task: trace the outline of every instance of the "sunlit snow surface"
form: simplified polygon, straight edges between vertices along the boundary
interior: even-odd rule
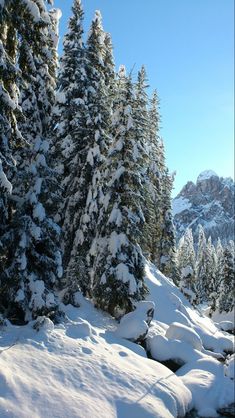
[[[178,370],[177,375],[156,361],[148,359],[142,347],[118,336],[116,332],[117,323],[107,315],[96,310],[90,302],[79,296],[80,308],[64,307],[67,319],[63,324],[54,326],[48,318],[38,332],[33,328],[34,322],[22,327],[9,325],[0,329],[0,418],[7,418],[76,418],[152,418],[183,417],[187,411],[194,407],[203,412],[205,417],[215,413],[216,409],[232,402],[232,359],[225,364],[219,362],[214,358],[200,351],[200,339],[204,350],[210,347],[219,353],[232,348],[232,338],[219,331],[208,318],[201,316],[190,308],[188,303],[171,281],[155,270],[151,265],[147,265],[147,283],[150,289],[149,299],[155,302],[155,316],[149,331],[149,338],[160,334],[176,345],[180,335],[183,345],[188,344],[187,356],[184,360],[185,365]],[[174,322],[185,326],[174,325],[169,331],[168,326]],[[185,329],[187,341],[183,342]],[[192,332],[187,331],[191,326]],[[194,346],[190,344],[191,338]]]

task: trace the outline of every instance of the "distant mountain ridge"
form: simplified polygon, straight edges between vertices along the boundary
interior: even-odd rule
[[[195,185],[191,180],[185,185],[177,196],[173,199],[172,206],[174,223],[176,228],[176,237],[178,241],[185,231],[187,227],[191,227],[195,241],[198,239],[198,227],[200,223],[203,227],[207,237],[211,236],[214,245],[219,237],[223,244],[234,238],[234,192],[235,186],[234,181],[230,178],[219,177],[214,171],[207,170],[200,173]]]

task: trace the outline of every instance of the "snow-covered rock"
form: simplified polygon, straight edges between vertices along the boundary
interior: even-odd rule
[[[194,348],[200,351],[202,350],[202,343],[201,339],[194,329],[190,328],[187,326],[183,324],[177,323],[179,322],[173,322],[169,327],[166,332],[166,337],[171,340],[178,340],[186,342],[192,346]]]
[[[225,376],[224,369],[224,365],[216,360],[211,358],[203,358],[189,363],[179,369],[176,373],[182,380],[187,388],[191,391],[193,399],[193,406],[197,411],[199,416],[206,418],[207,417],[214,418],[218,416],[217,411],[224,406],[230,405],[234,399],[234,389],[233,382],[229,377]]]
[[[230,322],[233,326],[232,330],[233,329],[235,329],[235,308],[233,308],[232,311],[228,312],[219,312],[217,309],[216,311],[212,313],[212,319],[216,324],[219,329],[220,329],[220,323],[221,325],[221,322],[223,327],[223,322]],[[206,313],[206,317],[208,314],[208,313]],[[223,330],[226,331],[228,330]],[[209,310],[207,311],[209,312]]]
[[[52,321],[48,318],[45,316],[39,316],[35,321],[34,320],[32,324],[34,331],[35,329],[38,333],[40,331],[45,332],[49,332],[53,331],[54,327],[54,325]]]
[[[186,298],[174,284],[171,280],[166,277],[160,272],[149,262],[146,266],[146,283],[149,289],[148,299],[154,302],[157,308],[155,310],[149,333],[151,332],[151,327],[154,327],[156,320],[158,324],[164,324],[168,326],[175,322],[185,325],[196,332],[201,339],[203,348],[209,351],[222,354],[225,352],[234,352],[234,337],[221,331],[220,331],[211,319],[203,315],[198,311],[192,307]]]
[[[66,330],[66,334],[68,337],[76,339],[76,338],[80,338],[82,339],[92,337],[93,334],[96,335],[96,331],[93,329],[92,328],[89,322],[80,318],[76,321],[70,321],[67,325]]]
[[[218,325],[221,330],[226,331],[233,331],[234,329],[234,323],[231,321],[220,321]]]
[[[158,361],[163,362],[170,360],[174,362],[179,365],[183,365],[191,361],[197,359],[205,357],[200,351],[194,349],[190,343],[188,342],[177,340],[172,340],[163,335],[157,335],[147,339],[147,347],[152,357],[153,358]]]
[[[144,340],[148,332],[149,326],[151,321],[153,317],[154,311],[155,306],[153,302],[147,301],[143,301],[136,304],[136,308],[134,311],[127,314],[122,317],[115,333],[120,337],[125,338],[131,341],[140,342]]]

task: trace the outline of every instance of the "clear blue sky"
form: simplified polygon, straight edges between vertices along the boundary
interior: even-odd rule
[[[173,195],[177,194],[183,185],[189,180],[195,181],[199,173],[206,169],[212,169],[219,175],[224,177],[229,176],[233,177],[234,169],[234,6],[234,0],[83,0],[85,16],[85,30],[87,31],[95,10],[98,9],[102,12],[104,29],[112,35],[116,65],[125,64],[128,70],[134,68],[135,73],[143,63],[146,67],[150,84],[152,89],[157,88],[161,103],[162,126],[161,133],[165,143],[167,163],[170,170],[176,172],[175,189]],[[67,29],[67,21],[71,13],[72,0],[55,0],[54,4],[62,10],[62,15],[60,27],[61,41]]]

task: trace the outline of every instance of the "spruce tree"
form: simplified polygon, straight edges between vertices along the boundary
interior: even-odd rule
[[[114,59],[113,54],[113,48],[111,35],[109,33],[105,33],[104,38],[104,73],[106,89],[106,95],[107,101],[109,101],[110,108],[113,110],[113,105],[116,93],[116,76]]]
[[[214,310],[216,306],[216,292],[217,288],[216,281],[216,266],[217,262],[216,257],[216,252],[214,247],[212,244],[210,236],[207,242],[203,228],[200,224],[199,226],[199,234],[197,254],[196,271],[197,281],[196,285],[197,293],[197,303],[202,303],[206,302],[212,305],[212,309]]]
[[[191,228],[187,228],[184,235],[179,242],[177,254],[177,263],[180,275],[180,279],[179,286],[181,290],[191,302],[191,303],[195,303],[195,255],[193,237]]]
[[[234,243],[230,242],[225,248],[223,252],[223,267],[222,271],[223,277],[221,284],[220,290],[219,305],[219,312],[231,312],[234,308],[235,295],[234,286],[234,281],[235,277],[234,272]]]
[[[159,135],[160,123],[159,102],[156,90],[150,100],[150,105],[148,119],[149,128],[148,129],[148,140],[147,144],[150,162],[147,173],[149,181],[149,194],[147,202],[149,214],[149,218],[147,219],[148,231],[148,238],[150,249],[150,259],[156,266],[160,266],[161,249],[162,221],[162,212],[161,208],[162,196],[162,174],[164,170],[164,164],[163,166],[164,159],[161,153],[162,149],[160,143],[161,143]]]
[[[176,264],[176,255],[175,232],[173,221],[172,211],[171,204],[171,193],[173,185],[173,176],[169,173],[166,167],[161,177],[162,186],[161,201],[161,220],[162,224],[161,227],[160,250],[160,254],[159,269],[167,276],[173,279],[175,283],[178,283],[179,275]]]
[[[20,130],[18,134],[21,140],[20,146],[14,148],[14,154],[16,165],[12,179],[13,189],[13,215],[8,223],[1,238],[1,260],[0,279],[1,283],[0,302],[0,310],[13,320],[27,320],[40,314],[48,314],[55,311],[57,304],[54,295],[54,290],[58,285],[57,280],[62,274],[61,257],[59,249],[59,228],[47,216],[44,204],[48,196],[48,184],[51,173],[46,162],[46,154],[49,145],[46,139],[51,109],[53,104],[54,88],[55,64],[52,58],[57,56],[55,52],[51,50],[53,44],[52,38],[55,28],[55,16],[52,11],[51,18],[44,3],[35,1],[30,8],[26,2],[18,2],[13,13],[18,13],[18,18],[15,22],[12,12],[13,4],[8,2],[9,10],[14,20],[7,23],[15,28],[17,43],[14,54],[11,58],[15,60],[22,76],[16,81],[20,92],[20,102],[22,110],[22,118],[17,120]],[[23,20],[27,18],[27,26]]]
[[[87,94],[86,103],[89,114],[87,119],[85,136],[83,138],[84,143],[83,154],[83,163],[80,178],[83,180],[79,187],[81,215],[79,225],[76,231],[71,255],[67,269],[67,280],[69,288],[74,289],[78,286],[85,294],[90,292],[90,271],[93,262],[89,253],[94,238],[96,234],[96,227],[99,214],[100,200],[103,194],[100,168],[105,161],[109,145],[111,142],[111,136],[112,94],[110,95],[111,78],[114,78],[111,61],[112,54],[110,40],[107,45],[107,37],[103,29],[100,11],[96,11],[88,36],[86,47],[86,56]],[[110,64],[105,66],[105,60]]]
[[[197,295],[197,299],[196,303],[200,303],[206,300],[205,284],[204,286],[204,284],[206,280],[206,248],[207,244],[205,235],[203,227],[199,224],[198,241],[197,251],[196,272],[197,281],[196,285]]]
[[[150,190],[149,167],[151,162],[150,157],[149,134],[149,120],[148,105],[149,99],[146,91],[148,87],[146,71],[143,65],[138,73],[137,80],[134,87],[135,98],[133,104],[133,126],[136,144],[134,150],[137,159],[140,151],[144,162],[141,169],[140,175],[142,179],[143,197],[146,203],[143,207],[143,214],[145,219],[139,243],[146,257],[151,258],[150,236],[153,220],[151,215],[152,215],[150,204],[152,200],[152,196]]]
[[[216,270],[215,274],[216,278],[216,291],[219,297],[221,281],[223,276],[223,249],[220,238],[218,238],[215,251],[216,251]]]
[[[147,291],[144,281],[144,260],[139,243],[144,222],[143,209],[144,202],[143,197],[143,179],[141,174],[144,168],[145,156],[142,143],[136,140],[136,131],[133,107],[135,104],[131,79],[125,75],[123,66],[119,72],[118,88],[113,119],[114,142],[109,151],[107,161],[104,165],[106,187],[97,227],[98,233],[90,252],[94,257],[94,264],[92,272],[93,284],[92,296],[97,306],[107,311],[113,316],[118,317],[134,309],[135,302],[144,298]]]
[[[206,286],[206,290],[207,300],[210,307],[211,312],[215,311],[216,307],[217,294],[216,289],[217,291],[216,278],[216,252],[211,240],[211,237],[209,237],[207,242],[206,261],[207,281]]]
[[[59,73],[57,97],[56,105],[54,109],[53,120],[55,125],[54,132],[54,140],[51,154],[52,158],[55,162],[55,169],[61,182],[61,202],[59,206],[56,219],[62,227],[63,235],[63,263],[67,272],[68,266],[75,236],[78,228],[87,191],[86,179],[82,172],[82,168],[85,166],[88,152],[86,140],[87,136],[87,126],[90,120],[89,111],[87,103],[88,88],[86,72],[86,53],[83,41],[83,10],[80,0],[75,0],[72,9],[73,14],[69,21],[69,30],[64,39],[64,51],[61,60],[61,65]]]

